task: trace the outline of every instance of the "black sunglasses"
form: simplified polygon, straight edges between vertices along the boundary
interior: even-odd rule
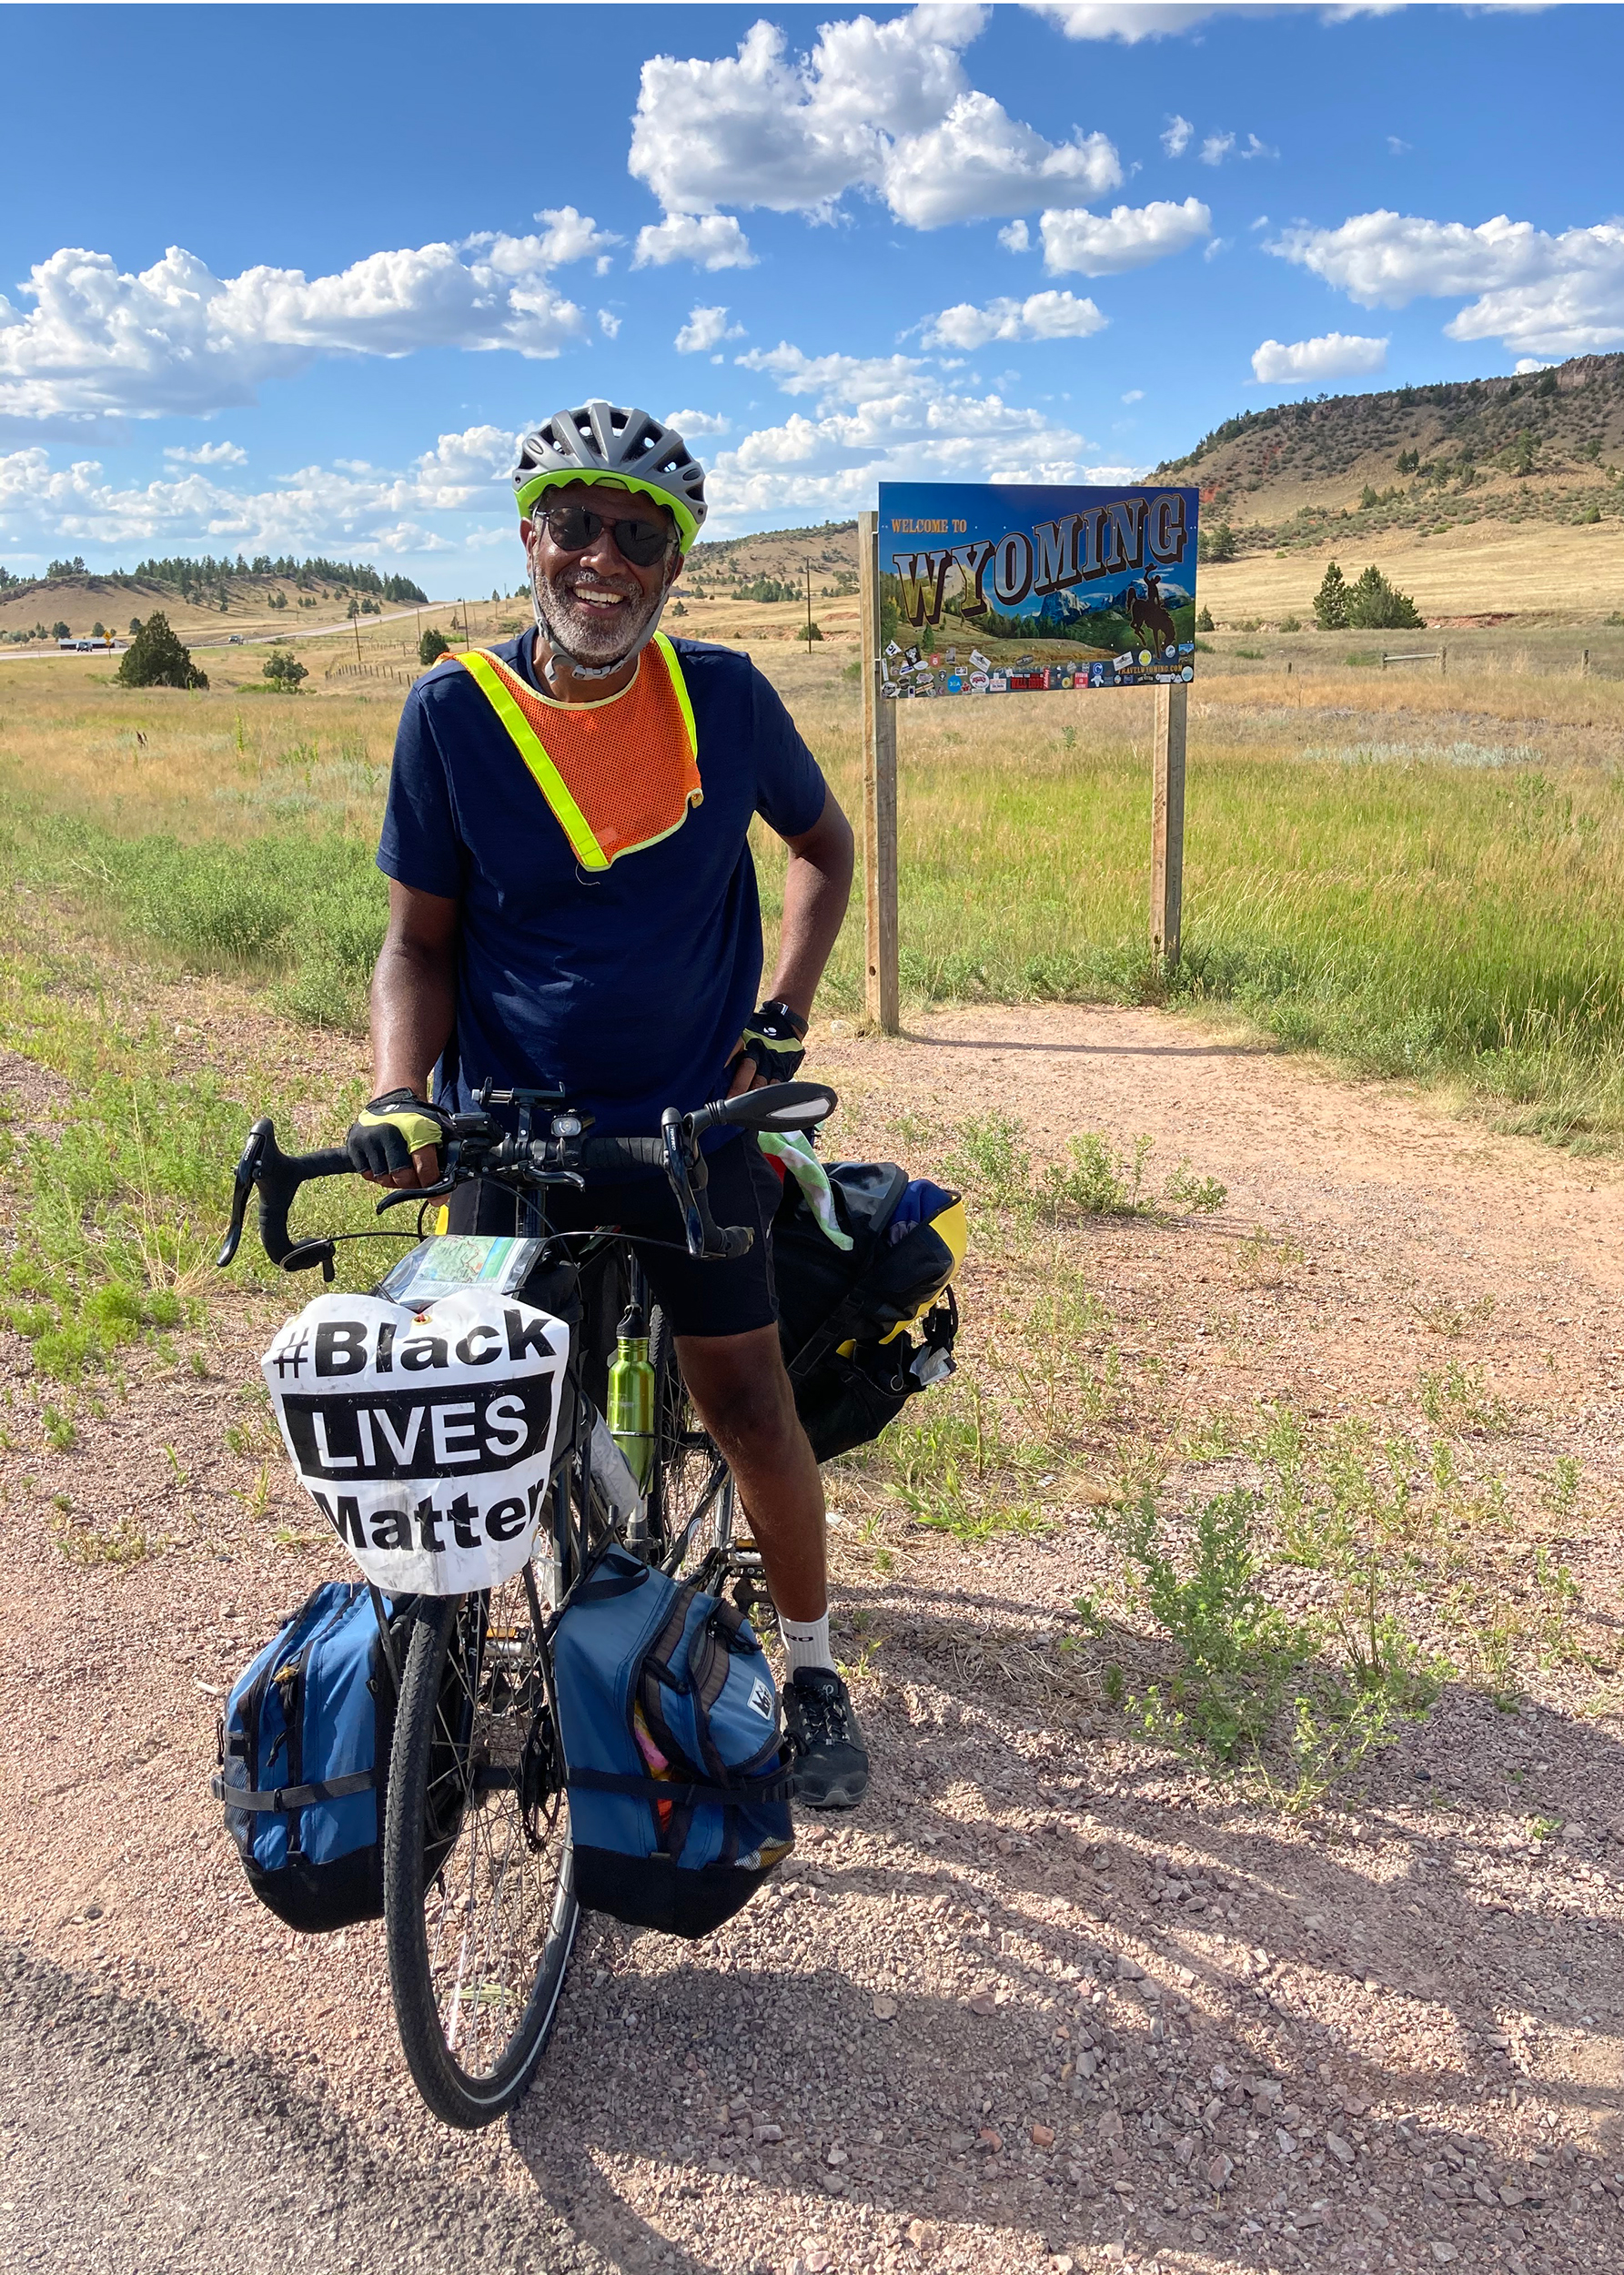
[[[651,567],[666,556],[671,539],[667,529],[650,521],[627,518],[611,521],[597,512],[570,502],[547,508],[540,516],[553,541],[563,552],[580,552],[593,545],[607,526],[617,548],[628,562],[641,567]]]

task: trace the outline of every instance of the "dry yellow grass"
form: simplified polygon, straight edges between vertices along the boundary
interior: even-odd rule
[[[1595,623],[1624,607],[1624,526],[1615,521],[1583,526],[1486,521],[1426,539],[1361,531],[1357,515],[1315,551],[1294,548],[1288,555],[1251,555],[1231,563],[1203,565],[1198,577],[1199,597],[1221,625],[1246,615],[1275,620],[1290,612],[1311,622],[1313,597],[1328,560],[1337,558],[1349,581],[1371,561],[1414,599],[1427,620],[1498,615],[1528,615],[1579,624]],[[1395,635],[1384,635],[1388,645],[1404,644]]]

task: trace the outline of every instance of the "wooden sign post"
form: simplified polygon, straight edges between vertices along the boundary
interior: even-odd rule
[[[863,750],[863,857],[865,901],[865,1011],[883,1034],[896,1035],[900,1026],[897,831],[897,703],[882,695],[883,669],[877,511],[859,515],[860,602]]]
[[[1170,968],[1177,965],[1180,954],[1185,815],[1185,754],[1188,690],[1184,682],[1155,687],[1155,730],[1153,754],[1150,939],[1154,957]]]

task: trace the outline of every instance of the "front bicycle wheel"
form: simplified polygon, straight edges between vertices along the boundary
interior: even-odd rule
[[[427,2105],[446,2123],[472,2130],[499,2118],[524,2092],[550,2034],[580,1919],[547,1647],[530,1569],[490,1592],[426,1603],[415,1623],[401,1683],[389,1772],[384,1859],[385,1924],[392,1993],[407,2063]]]
[[[670,1323],[661,1307],[655,1305],[651,1317],[651,1361],[655,1376],[655,1462],[650,1499],[655,1559],[671,1571],[705,1584],[720,1576],[732,1549],[736,1510],[734,1480],[696,1411],[681,1377]]]

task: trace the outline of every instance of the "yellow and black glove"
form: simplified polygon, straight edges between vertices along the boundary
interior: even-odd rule
[[[444,1148],[449,1133],[450,1115],[437,1106],[419,1099],[409,1088],[398,1088],[374,1099],[364,1107],[347,1135],[346,1148],[354,1168],[363,1175],[381,1181],[411,1166],[414,1152],[429,1147]]]
[[[792,1080],[802,1064],[808,1024],[781,1000],[766,1002],[744,1026],[741,1057],[751,1058],[762,1078],[768,1083]]]

